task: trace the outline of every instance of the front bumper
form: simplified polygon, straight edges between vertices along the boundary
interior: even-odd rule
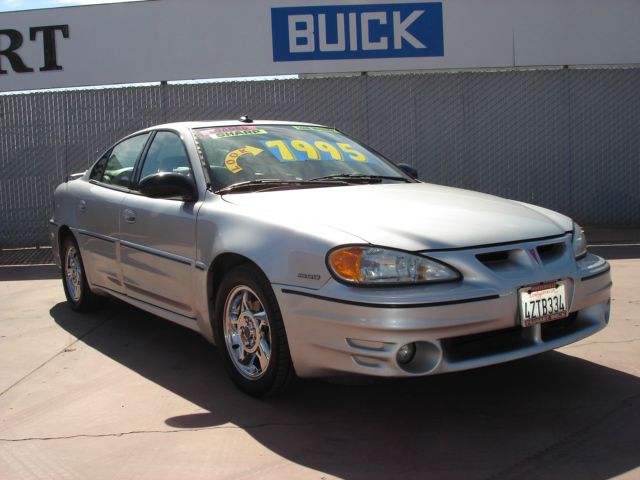
[[[484,271],[485,277],[477,274],[484,268],[469,262],[469,253],[475,257],[478,252],[470,252],[441,255],[442,259],[462,270],[466,268],[465,281],[459,284],[434,285],[421,289],[430,294],[411,298],[410,289],[373,290],[352,288],[330,281],[320,290],[314,290],[273,285],[283,315],[293,361],[297,374],[302,377],[354,374],[393,377],[407,377],[456,371],[490,365],[529,356],[576,342],[601,330],[609,322],[611,279],[608,262],[591,254],[576,263],[573,258],[555,259],[555,265],[532,269],[527,275],[499,272],[500,281]],[[556,279],[567,280],[570,318],[524,328],[520,326],[517,288]],[[401,346],[414,341],[417,347],[414,359],[405,366],[396,362],[396,354]]]

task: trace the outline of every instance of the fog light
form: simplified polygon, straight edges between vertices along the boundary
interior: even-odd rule
[[[401,346],[397,353],[397,362],[401,364],[406,364],[410,362],[413,358],[416,350],[415,343],[409,343]]]

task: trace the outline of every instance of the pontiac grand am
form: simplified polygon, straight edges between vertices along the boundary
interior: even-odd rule
[[[247,394],[258,396],[279,393],[295,375],[309,377],[354,374],[378,376],[413,377],[474,368],[525,357],[575,342],[601,330],[609,321],[611,280],[607,261],[587,251],[584,231],[567,216],[539,207],[484,194],[417,181],[417,172],[404,163],[396,165],[368,147],[333,128],[303,123],[253,120],[244,117],[237,121],[175,123],[153,127],[131,134],[107,150],[83,175],[60,185],[55,192],[55,210],[50,223],[50,236],[69,306],[76,311],[89,311],[102,304],[105,297],[113,297],[196,331],[216,344],[232,381]]]

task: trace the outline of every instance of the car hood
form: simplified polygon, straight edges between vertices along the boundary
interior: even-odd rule
[[[236,205],[251,208],[258,217],[263,213],[292,225],[301,220],[318,222],[354,235],[367,243],[412,251],[468,247],[560,235],[572,229],[572,222],[568,217],[546,209],[477,192],[425,183],[340,186],[224,195],[224,200]]]

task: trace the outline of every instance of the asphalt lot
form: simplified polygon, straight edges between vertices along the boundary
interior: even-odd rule
[[[370,381],[351,386],[322,380],[299,381],[281,399],[258,401],[239,393],[227,379],[214,348],[196,334],[115,301],[98,314],[78,315],[66,307],[58,273],[53,267],[0,268],[0,479],[162,479],[166,478],[317,479],[427,478],[431,479],[640,478],[640,246],[593,248],[611,260],[614,285],[612,322],[606,330],[577,344],[524,360],[478,370],[406,381]]]

